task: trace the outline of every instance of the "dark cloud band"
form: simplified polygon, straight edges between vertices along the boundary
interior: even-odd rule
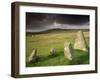
[[[53,28],[57,28],[58,25],[58,28],[62,28],[62,24],[64,29],[65,27],[67,29],[69,26],[70,25],[74,25],[74,26],[70,26],[72,28],[70,29],[74,29],[76,24],[77,26],[78,24],[77,29],[78,27],[81,28],[81,26],[79,25],[82,25],[82,29],[84,24],[85,25],[89,25],[89,15],[73,15],[69,14],[71,15],[67,14],[54,14],[40,13],[28,13],[27,11],[26,16],[26,29],[31,30],[29,29],[34,29],[35,30],[36,28],[37,31],[41,29],[45,29],[44,30],[46,29],[44,28],[49,29],[49,26],[51,28],[50,26],[54,26],[52,28],[55,27]],[[85,28],[87,26],[84,27]]]

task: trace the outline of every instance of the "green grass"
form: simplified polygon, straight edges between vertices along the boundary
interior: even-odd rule
[[[74,50],[73,60],[71,61],[65,58],[63,50],[64,48],[64,43],[67,42],[71,42],[73,45],[75,41],[76,33],[78,31],[59,31],[57,32],[50,32],[39,34],[34,34],[26,35],[26,67],[45,66],[56,66],[61,65],[59,66],[64,65],[70,65],[85,64],[89,64],[89,52],[85,52],[80,50]],[[27,61],[28,57],[31,53],[33,48],[37,49],[37,50],[39,57],[37,61],[35,62],[28,63]],[[56,48],[57,51],[55,56],[50,55],[50,49],[52,48]],[[88,46],[89,44],[89,32],[84,32],[85,37],[87,44]]]

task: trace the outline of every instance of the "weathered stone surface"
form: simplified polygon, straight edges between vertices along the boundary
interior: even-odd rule
[[[28,58],[28,62],[31,62],[36,60],[37,58],[37,51],[38,50],[34,49],[33,50],[29,57]]]
[[[79,49],[85,51],[87,51],[86,41],[84,35],[82,31],[81,30],[77,32],[76,41],[75,39],[74,49]]]
[[[50,54],[53,55],[57,54],[56,53],[56,49],[55,48],[51,48],[50,50]]]
[[[64,54],[67,59],[72,60],[73,52],[74,52],[73,49],[72,44],[70,42],[66,42],[64,45]]]

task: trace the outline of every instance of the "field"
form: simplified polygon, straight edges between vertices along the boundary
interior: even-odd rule
[[[73,60],[71,60],[71,61],[65,58],[64,53],[64,43],[67,42],[71,42],[74,46],[74,44],[76,37],[77,30],[73,31],[74,30],[70,31],[72,30],[67,31],[69,30],[52,30],[50,31],[49,31],[41,33],[26,33],[26,67],[35,67],[39,66],[37,67],[42,66],[54,66],[69,65],[74,65],[85,64],[89,64],[89,51],[86,52],[81,50],[74,50],[74,53]],[[37,61],[35,62],[27,62],[29,56],[32,52],[33,47],[34,48],[38,50],[37,51],[39,57]],[[89,49],[89,31],[84,31],[83,30],[86,41],[88,49]],[[56,50],[56,54],[55,56],[51,56],[50,51],[51,48],[55,48]]]

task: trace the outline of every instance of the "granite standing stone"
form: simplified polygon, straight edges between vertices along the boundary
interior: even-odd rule
[[[86,41],[84,35],[82,31],[81,30],[77,32],[76,41],[75,39],[74,49],[79,49],[85,51],[87,51]]]
[[[37,51],[38,50],[34,49],[33,50],[29,57],[28,58],[28,62],[31,62],[36,60],[37,56]]]
[[[73,48],[71,43],[70,42],[66,42],[64,45],[64,54],[67,59],[72,60],[73,54]]]
[[[53,55],[57,54],[56,53],[56,49],[55,48],[51,48],[50,50],[50,54]]]

